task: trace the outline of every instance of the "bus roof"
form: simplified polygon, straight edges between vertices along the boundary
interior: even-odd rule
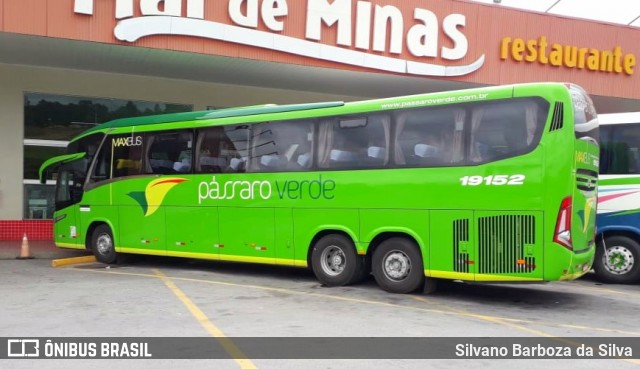
[[[623,124],[636,123],[640,123],[640,112],[627,112],[623,113],[598,114],[598,119],[600,124]]]
[[[343,106],[345,102],[329,102],[281,105],[270,104],[238,107],[224,109],[179,113],[156,115],[128,118],[124,118],[111,121],[98,125],[89,129],[81,134],[84,136],[92,132],[112,128],[136,126],[194,120],[256,115],[272,113],[288,112],[302,110],[307,110],[325,108]]]
[[[253,116],[269,114],[312,110],[316,109],[365,106],[369,104],[381,104],[381,110],[392,109],[394,105],[411,107],[416,106],[421,106],[425,104],[410,104],[414,102],[429,102],[434,101],[438,105],[458,100],[448,100],[453,97],[475,95],[482,93],[491,93],[490,99],[515,95],[515,90],[521,88],[528,91],[544,86],[553,86],[567,89],[567,84],[548,82],[540,82],[495,86],[490,86],[459,90],[420,94],[368,100],[346,103],[342,101],[298,104],[279,105],[271,104],[236,107],[224,109],[145,116],[119,119],[107,122],[88,129],[72,139],[74,141],[98,131],[106,131],[116,128],[134,127],[158,124],[205,120],[247,116]],[[461,101],[476,101],[474,100],[460,100]]]

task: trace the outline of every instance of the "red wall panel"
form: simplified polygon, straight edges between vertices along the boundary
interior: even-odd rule
[[[40,0],[4,0],[3,24],[2,27],[5,32],[11,32],[47,36],[47,9],[49,4],[49,0],[44,1]]]
[[[0,220],[0,241],[11,241],[22,240],[24,234],[26,234],[29,240],[35,241],[40,240],[53,240],[53,220]]]
[[[0,30],[3,30],[4,18],[4,0],[0,0]]]

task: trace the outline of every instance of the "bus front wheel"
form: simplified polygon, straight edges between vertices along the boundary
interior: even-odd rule
[[[594,269],[598,278],[604,282],[613,283],[629,284],[640,280],[640,244],[629,237],[618,235],[619,236],[604,237],[597,245],[594,265]]]
[[[423,261],[417,245],[413,242],[404,238],[391,238],[382,242],[374,251],[372,261],[372,271],[375,279],[378,284],[383,290],[394,293],[409,293],[413,292],[423,285],[424,281]]]
[[[314,244],[311,255],[311,259],[312,269],[317,279],[324,285],[332,287],[335,286],[342,286],[357,282],[362,276],[364,268],[363,258],[357,255],[354,244],[350,239],[343,235],[337,234],[331,234],[323,237]]]
[[[95,229],[92,235],[92,243],[91,245],[93,253],[98,261],[107,264],[112,264],[116,262],[117,256],[115,249],[112,232],[109,226],[102,224]]]

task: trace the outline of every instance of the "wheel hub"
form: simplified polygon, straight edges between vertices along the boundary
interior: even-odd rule
[[[324,272],[329,275],[334,276],[341,274],[344,270],[346,262],[346,257],[343,251],[339,247],[335,246],[329,246],[322,251],[321,258],[321,266]]]
[[[395,251],[388,253],[384,260],[384,269],[385,273],[390,279],[395,280],[401,280],[407,277],[411,269],[411,264],[408,256],[404,253],[400,251]]]
[[[625,274],[632,270],[635,262],[634,257],[630,250],[624,247],[620,246],[615,246],[607,249],[604,256],[603,254],[605,268],[612,274],[620,275]]]
[[[112,248],[112,243],[111,239],[108,235],[104,234],[101,234],[97,239],[96,243],[97,251],[101,254],[107,254]]]

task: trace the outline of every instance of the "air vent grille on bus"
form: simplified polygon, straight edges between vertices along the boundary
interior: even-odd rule
[[[550,129],[549,132],[561,129],[563,126],[563,102],[556,102],[554,108],[552,120]]]
[[[525,255],[527,247],[532,247],[535,243],[535,218],[531,215],[502,215],[498,216],[482,217],[478,218],[478,273],[485,274],[516,273],[527,273],[535,270],[535,257]]]
[[[466,251],[466,247],[461,246],[461,242],[469,242],[469,219],[458,219],[453,222],[453,232],[454,252],[453,256],[454,264],[454,271],[456,272],[469,273],[469,255]]]

